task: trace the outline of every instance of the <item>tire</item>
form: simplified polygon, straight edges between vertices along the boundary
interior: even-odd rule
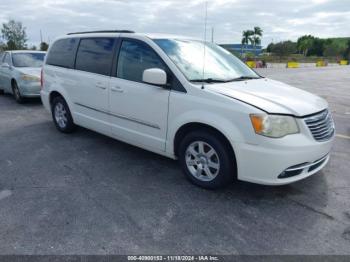
[[[53,99],[51,107],[52,117],[55,125],[58,130],[63,133],[71,133],[74,131],[76,127],[74,123],[72,118],[71,113],[67,104],[63,97],[57,96],[59,97],[57,97]]]
[[[22,97],[16,81],[13,81],[12,86],[13,95],[17,103],[22,104],[24,102],[24,98]]]
[[[224,187],[232,183],[236,175],[236,161],[234,156],[230,151],[229,145],[219,136],[210,130],[203,129],[198,131],[187,134],[180,143],[179,148],[179,159],[181,167],[187,178],[194,184],[207,189],[215,189]]]

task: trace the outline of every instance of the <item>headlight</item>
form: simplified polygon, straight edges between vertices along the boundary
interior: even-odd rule
[[[299,129],[294,117],[281,115],[256,114],[251,114],[250,117],[253,127],[256,133],[265,136],[274,138],[278,138],[283,137],[289,134],[299,133]]]
[[[39,81],[40,79],[39,77],[30,75],[23,74],[21,77],[22,80],[27,81]]]

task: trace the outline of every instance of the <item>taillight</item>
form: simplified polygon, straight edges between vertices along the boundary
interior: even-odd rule
[[[43,68],[41,68],[41,75],[40,80],[41,90],[43,87],[43,79],[44,81],[43,76]]]

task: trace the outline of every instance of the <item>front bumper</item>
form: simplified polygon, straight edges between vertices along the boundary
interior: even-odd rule
[[[39,81],[21,81],[19,84],[19,86],[20,92],[23,97],[40,97],[40,89],[41,89]]]
[[[284,138],[276,140],[265,138],[266,142],[259,145],[248,144],[244,143],[233,145],[235,150],[237,163],[238,179],[255,183],[267,185],[283,185],[298,181],[318,172],[326,165],[329,159],[329,155],[333,143],[334,135],[330,140],[322,142],[318,142],[308,135],[300,134],[285,136]],[[286,175],[286,171],[295,171],[294,174],[290,172]]]

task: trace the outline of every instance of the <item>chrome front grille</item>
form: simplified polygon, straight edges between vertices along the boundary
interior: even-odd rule
[[[311,132],[313,136],[316,141],[325,141],[330,139],[334,134],[335,130],[334,126],[334,122],[330,113],[328,110],[325,110],[312,116],[310,116],[303,119]]]

